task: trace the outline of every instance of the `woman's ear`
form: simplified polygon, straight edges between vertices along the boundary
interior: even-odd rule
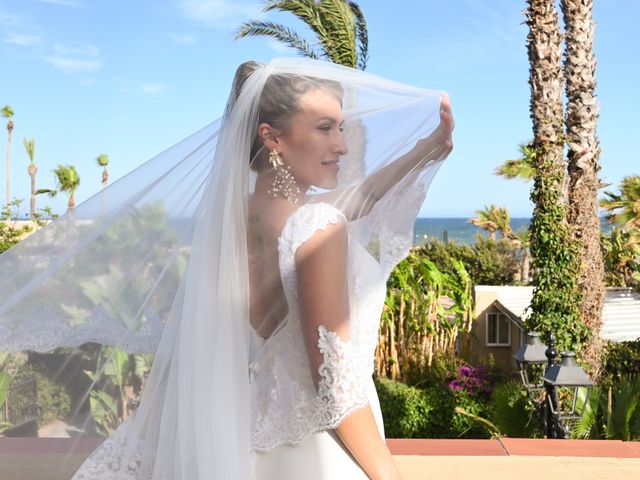
[[[281,134],[277,130],[267,123],[261,123],[258,127],[258,135],[261,141],[267,150],[270,151],[278,147],[278,136]]]

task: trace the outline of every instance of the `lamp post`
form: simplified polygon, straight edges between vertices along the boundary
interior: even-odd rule
[[[526,337],[526,341],[514,356],[524,385],[530,393],[534,393],[542,389],[543,385],[542,382],[536,382],[535,375],[531,368],[534,365],[541,365],[547,362],[547,358],[546,354],[547,346],[541,342],[539,332],[529,332]]]
[[[538,417],[544,425],[547,438],[565,438],[569,432],[571,424],[580,419],[585,410],[593,383],[581,367],[576,363],[574,354],[570,352],[561,352],[561,363],[556,364],[557,352],[553,334],[549,334],[549,346],[544,345],[540,340],[540,334],[536,332],[530,332],[527,336],[527,341],[514,355],[525,387],[534,400]],[[546,362],[546,366],[540,383],[531,378],[531,366],[536,365],[541,365]],[[586,395],[581,399],[581,389],[586,389]],[[571,404],[570,409],[562,405]],[[544,395],[540,394],[544,389]]]

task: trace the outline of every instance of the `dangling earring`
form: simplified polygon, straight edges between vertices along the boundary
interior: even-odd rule
[[[286,200],[293,204],[299,204],[298,196],[302,193],[301,192],[293,176],[290,172],[291,168],[288,164],[285,168],[284,163],[277,150],[274,147],[269,154],[268,159],[269,162],[275,171],[275,176],[272,185],[272,189],[267,191],[275,198],[280,194],[284,196]]]

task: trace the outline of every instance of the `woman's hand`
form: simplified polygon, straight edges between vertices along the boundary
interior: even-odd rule
[[[455,124],[452,113],[449,97],[445,94],[442,98],[441,103],[440,117],[441,121],[437,128],[427,137],[418,141],[415,148],[411,152],[415,157],[420,158],[423,164],[432,160],[438,160],[446,157],[451,151],[453,147],[452,134]]]

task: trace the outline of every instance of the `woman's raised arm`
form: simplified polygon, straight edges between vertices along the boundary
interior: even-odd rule
[[[367,177],[360,185],[344,190],[317,195],[317,201],[331,203],[341,210],[350,221],[365,216],[382,197],[392,188],[401,181],[408,178],[412,175],[418,175],[423,168],[432,162],[446,158],[452,149],[452,134],[454,123],[449,98],[444,96],[441,102],[441,109],[440,113],[441,121],[437,128],[427,137],[418,141],[413,149]]]

